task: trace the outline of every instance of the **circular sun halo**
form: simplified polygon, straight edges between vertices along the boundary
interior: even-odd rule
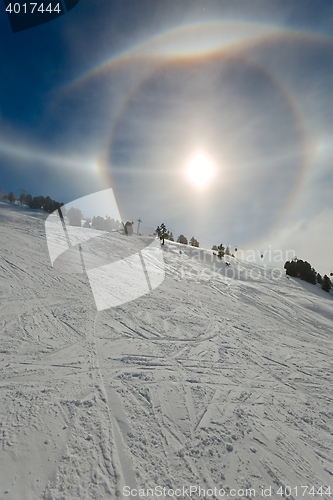
[[[187,175],[190,180],[196,187],[201,189],[207,186],[207,185],[212,179],[214,175],[214,166],[211,160],[206,155],[202,153],[198,153],[192,158],[188,164],[187,171]]]

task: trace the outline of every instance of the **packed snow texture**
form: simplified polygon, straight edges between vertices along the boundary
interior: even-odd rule
[[[328,485],[333,496],[333,380],[332,369],[333,347],[333,296],[296,279],[273,275],[270,270],[229,257],[229,267],[209,252],[166,241],[164,248],[165,278],[161,285],[142,297],[117,307],[97,312],[87,274],[51,266],[44,226],[46,215],[28,209],[0,204],[0,278],[1,329],[0,358],[1,388],[0,411],[0,499],[13,500],[63,499],[98,500],[135,497],[135,490],[162,487],[173,489],[194,485],[206,488],[224,488],[227,499],[232,488],[253,488],[260,497],[261,488],[272,486],[272,498],[283,498],[276,494],[280,486],[293,488],[292,498],[315,498],[297,487],[323,487],[321,498],[329,499]],[[98,242],[100,251],[114,260],[137,251],[139,236],[116,235],[118,243],[110,250],[104,232]],[[133,488],[133,496],[125,496],[124,485]]]

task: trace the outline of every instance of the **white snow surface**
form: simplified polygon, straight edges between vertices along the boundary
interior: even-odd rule
[[[284,276],[277,277],[262,267],[230,258],[230,267],[219,261],[210,251],[198,250],[166,241],[164,252],[166,278],[152,293],[117,307],[97,313],[86,273],[69,273],[51,265],[46,242],[44,223],[47,214],[0,204],[1,237],[0,242],[0,385],[0,500],[158,498],[152,495],[143,497],[144,490],[157,487],[172,489],[195,486],[205,489],[224,489],[226,498],[243,498],[245,493],[233,490],[252,488],[260,498],[262,488],[272,488],[271,498],[278,499],[278,488],[292,487],[292,498],[313,498],[302,486],[324,487],[322,498],[329,499],[333,494],[333,393],[332,388],[333,328],[333,299],[318,287]],[[119,244],[112,253],[125,248],[127,255],[135,252],[138,236],[128,237],[118,234]],[[132,487],[134,495],[126,496],[124,486]],[[197,493],[190,498],[204,498]]]

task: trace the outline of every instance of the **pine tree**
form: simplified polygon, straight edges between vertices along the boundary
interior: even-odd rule
[[[30,194],[26,194],[25,202],[27,206],[30,206],[28,207],[32,208],[32,195]]]
[[[54,210],[54,201],[48,196],[47,196],[43,205],[43,210],[49,213],[52,213]]]
[[[218,247],[218,255],[219,259],[222,259],[224,256],[224,252],[225,248],[224,248],[223,244],[220,244]]]
[[[332,286],[332,284],[329,277],[325,274],[325,276],[323,278],[322,289],[327,292],[329,292]]]
[[[26,200],[26,193],[24,192],[22,192],[19,198],[21,205],[25,204]]]
[[[168,231],[164,223],[163,223],[159,226],[158,226],[157,230],[156,230],[160,238],[161,241],[162,239],[162,245],[164,245],[164,242],[165,238],[168,238]]]
[[[160,226],[160,237],[165,238],[167,234],[167,232],[168,232],[166,227],[164,223],[163,222]]]
[[[317,274],[314,268],[306,261],[304,261],[295,257],[292,261],[286,261],[284,267],[286,270],[286,274],[291,276],[296,277],[313,284],[316,284],[317,278]]]
[[[45,202],[45,198],[42,196],[37,196],[32,199],[31,208],[37,209],[41,209],[43,206]]]

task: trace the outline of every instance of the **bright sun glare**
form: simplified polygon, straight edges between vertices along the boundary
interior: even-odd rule
[[[201,188],[205,188],[212,179],[215,173],[215,169],[213,163],[207,155],[203,153],[197,153],[189,162],[187,168],[187,175],[190,180],[196,187]]]

